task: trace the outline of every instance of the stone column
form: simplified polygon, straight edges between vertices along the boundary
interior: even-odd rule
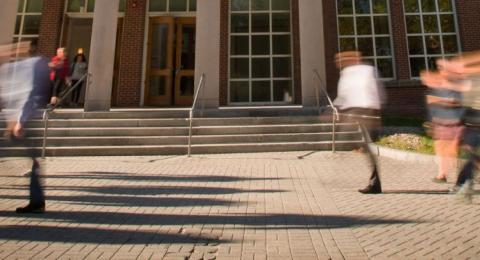
[[[302,102],[303,106],[316,106],[315,83],[313,79],[313,70],[316,69],[318,71],[324,82],[326,82],[325,57],[325,50],[323,24],[323,16],[322,1],[316,0],[299,0],[300,47],[301,67],[302,91]]]
[[[219,108],[219,79],[220,75],[219,71],[220,67],[220,24],[221,18],[220,16],[221,0],[208,0],[206,1],[197,1],[196,24],[196,47],[195,82],[195,89],[196,89],[202,74],[206,74],[206,82],[205,89],[201,90],[198,102],[199,106],[203,101],[206,108]]]
[[[0,15],[1,19],[0,28],[0,44],[7,44],[12,42],[13,38],[16,21],[17,10],[18,6],[18,0],[2,0],[2,8],[0,8]]]
[[[107,111],[110,109],[113,78],[117,28],[118,18],[119,0],[96,0],[93,21],[92,37],[90,50],[89,73],[85,102],[85,111]]]

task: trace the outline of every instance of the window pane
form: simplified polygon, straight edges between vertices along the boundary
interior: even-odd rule
[[[236,33],[249,32],[249,18],[248,14],[232,14],[231,17],[231,32]]]
[[[270,9],[269,4],[270,1],[268,0],[256,0],[251,2],[252,6],[252,10],[256,11],[261,10],[268,10]]]
[[[376,39],[375,37],[376,47],[376,55],[379,56],[389,56],[393,53],[391,53],[390,39],[389,37],[377,37]]]
[[[167,82],[168,80],[166,76],[153,76],[151,77],[150,77],[149,96],[161,96],[165,95],[166,91]]]
[[[442,12],[453,12],[453,10],[451,0],[438,0],[439,11]]]
[[[23,30],[22,34],[38,34],[39,32],[41,16],[39,15],[27,15],[24,17],[24,21]]]
[[[353,18],[351,17],[340,17],[338,18],[339,26],[339,34],[342,35],[355,35],[354,26]]]
[[[252,101],[255,102],[270,102],[271,100],[270,87],[270,81],[253,81],[252,84]]]
[[[149,11],[152,12],[165,12],[167,7],[167,0],[150,0],[149,3]]]
[[[272,0],[272,10],[276,11],[280,11],[281,10],[286,11],[290,10],[290,0]]]
[[[421,25],[420,16],[414,15],[410,15],[406,16],[407,29],[407,33],[422,33]]]
[[[290,14],[288,13],[283,13],[281,14],[272,14],[272,28],[273,32],[290,32]]]
[[[290,36],[288,35],[273,35],[273,45],[272,43],[273,49],[273,54],[291,54],[291,47]]]
[[[168,49],[167,44],[168,34],[169,28],[167,24],[154,24],[152,30],[152,38],[150,60],[150,64],[151,68],[162,69],[167,69],[167,57]]]
[[[443,33],[450,32],[454,32],[456,31],[455,28],[454,16],[452,15],[440,15],[441,26],[442,30]]]
[[[423,18],[424,27],[425,33],[434,33],[438,32],[438,27],[437,16],[435,15],[424,15]]]
[[[230,98],[231,102],[249,102],[249,83],[248,81],[244,81],[238,82],[233,81],[231,82],[230,83]]]
[[[438,57],[427,57],[427,66],[428,70],[437,70],[437,68],[436,61],[440,58]]]
[[[393,70],[392,59],[378,59],[377,62],[377,67],[380,74],[380,77],[385,78],[393,78],[394,75]]]
[[[441,54],[441,46],[439,36],[426,36],[425,39],[426,44],[427,54]]]
[[[249,78],[249,59],[247,58],[233,58],[231,59],[230,74],[231,78]]]
[[[85,0],[70,0],[68,1],[67,12],[80,12],[82,7],[83,9],[85,6]]]
[[[459,50],[457,42],[457,38],[455,35],[452,35],[448,36],[443,36],[443,45],[445,54],[454,54],[458,53]]]
[[[274,81],[273,82],[273,97],[275,102],[291,102],[293,101],[292,90],[292,84],[291,80],[276,80]]]
[[[187,0],[173,0],[175,1],[170,0],[169,3],[169,8],[171,12],[186,12],[187,10]]]
[[[371,22],[371,18],[369,17],[357,17],[356,20],[357,31],[357,35],[371,35],[372,33]]]
[[[405,10],[407,13],[410,12],[412,13],[419,12],[418,1],[419,0],[404,0],[404,4]]]
[[[248,11],[249,9],[249,1],[251,0],[232,0],[231,3],[231,10],[234,11]]]
[[[252,55],[269,55],[270,53],[270,36],[268,35],[262,35],[260,36],[252,36]]]
[[[339,15],[340,14],[353,14],[353,4],[352,0],[337,0],[337,6]]]
[[[340,41],[340,51],[351,51],[356,50],[355,39],[353,38],[341,38]]]
[[[436,12],[435,1],[436,0],[421,0],[422,6],[422,12]]]
[[[252,61],[251,67],[252,65],[252,78],[270,78],[270,58],[252,58],[251,63]]]
[[[18,5],[17,12],[21,13],[22,12],[24,11],[24,2],[25,4],[24,0],[18,0]]]
[[[373,42],[372,38],[358,38],[358,49],[361,53],[362,51],[363,56],[372,56],[374,55],[373,50]]]
[[[126,0],[120,0],[119,5],[119,12],[125,12],[126,6]]]
[[[247,36],[232,36],[231,39],[231,55],[248,55],[249,53],[249,37]]]
[[[370,0],[355,0],[355,10],[357,14],[367,14],[371,13],[370,10]]]
[[[273,58],[273,77],[278,78],[286,78],[291,77],[291,60],[290,56],[285,58]]]
[[[270,32],[270,23],[269,14],[252,14],[252,32]]]
[[[95,0],[88,0],[87,7],[87,12],[94,12],[95,2]]]
[[[376,16],[374,18],[375,34],[390,34],[388,16]]]
[[[419,36],[410,36],[409,38],[408,36],[409,54],[411,55],[415,55],[424,54],[423,37]]]
[[[421,71],[426,69],[425,60],[424,58],[412,58],[410,59],[410,63],[411,73],[412,77],[419,77]]]
[[[194,12],[196,11],[197,5],[197,0],[188,0],[190,1],[189,4],[189,11]]]
[[[379,13],[388,13],[387,0],[373,0],[373,7],[372,5],[373,13],[381,14]]]
[[[27,0],[26,12],[32,12],[30,13],[37,12],[42,12],[43,0]]]
[[[21,23],[22,17],[21,15],[17,15],[16,20],[14,35],[15,34],[17,35],[20,34]]]

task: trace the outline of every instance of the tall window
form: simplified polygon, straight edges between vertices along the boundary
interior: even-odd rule
[[[404,4],[407,34],[409,53],[411,77],[419,77],[419,72],[426,69],[431,70],[436,69],[435,59],[453,56],[459,52],[459,46],[454,8],[451,0],[404,0]]]
[[[231,0],[230,7],[229,91],[230,103],[291,103],[293,99],[292,45],[291,24],[291,0]]]
[[[92,13],[94,12],[95,0],[68,0],[66,8],[66,12],[69,13]],[[120,0],[119,7],[119,12],[125,12],[126,0]]]
[[[14,36],[14,42],[26,41],[38,38],[39,31],[40,27],[41,13],[43,4],[43,0],[19,0]]]
[[[196,4],[197,0],[149,0],[149,12],[195,12],[196,10]]]
[[[389,14],[389,7],[388,0],[337,0],[337,14],[338,24],[339,46],[340,51],[346,51],[357,50],[361,51],[366,60],[376,66],[382,78],[389,79],[394,78],[393,58]]]

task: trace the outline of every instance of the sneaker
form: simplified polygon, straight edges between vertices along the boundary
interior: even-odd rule
[[[16,209],[16,213],[21,214],[27,214],[31,213],[40,214],[45,212],[45,203],[41,203],[37,205],[28,204],[26,207],[20,207]]]
[[[378,194],[382,193],[382,190],[380,185],[376,185],[372,186],[373,185],[368,185],[368,186],[362,189],[359,189],[358,191],[363,194]]]
[[[466,181],[462,187],[459,190],[456,195],[458,200],[467,204],[471,204],[472,202],[474,190],[473,192],[473,183],[470,181]]]
[[[450,194],[456,194],[461,188],[461,186],[455,185],[451,187],[450,187],[448,191],[449,191]]]
[[[441,178],[438,178],[436,177],[432,179],[432,182],[437,183],[447,183],[447,179],[445,177]]]

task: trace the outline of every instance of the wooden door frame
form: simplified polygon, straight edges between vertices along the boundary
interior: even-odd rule
[[[147,56],[145,80],[145,89],[144,87],[145,95],[145,105],[162,106],[171,106],[173,101],[172,98],[172,93],[173,75],[174,63],[173,50],[175,27],[175,18],[171,16],[162,16],[158,17],[149,17],[149,24],[147,46]],[[160,24],[164,23],[169,25],[169,29],[167,43],[167,68],[163,71],[169,70],[171,75],[166,75],[158,74],[161,76],[167,76],[167,82],[165,91],[166,97],[158,98],[150,97],[150,77],[153,75],[151,67],[152,44],[153,38],[152,40],[153,24]]]

